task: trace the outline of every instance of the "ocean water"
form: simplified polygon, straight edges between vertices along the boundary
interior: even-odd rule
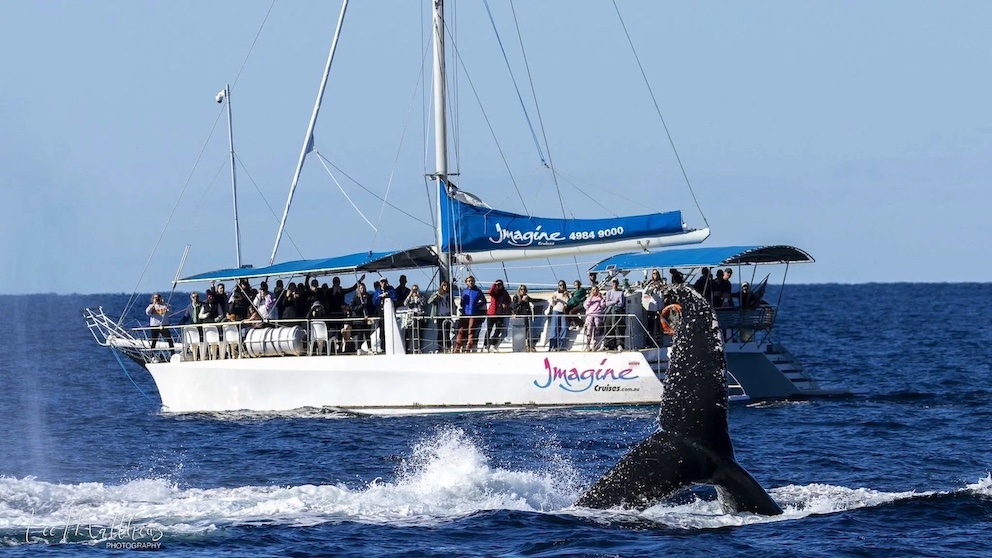
[[[865,397],[803,402],[765,403],[731,408],[730,420],[738,461],[764,485],[787,513],[776,518],[724,513],[706,489],[644,511],[576,509],[570,504],[629,449],[656,428],[656,410],[550,411],[374,418],[306,410],[294,415],[164,415],[148,373],[95,345],[81,318],[80,309],[99,304],[118,313],[126,298],[118,295],[0,296],[0,419],[5,437],[0,450],[0,548],[5,556],[88,554],[155,544],[162,554],[182,556],[652,556],[664,555],[863,556],[992,556],[992,327],[984,304],[992,298],[992,284],[788,285],[783,297],[777,336],[822,383],[865,391]]]

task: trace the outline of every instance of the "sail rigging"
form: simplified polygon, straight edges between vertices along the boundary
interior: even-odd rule
[[[459,255],[459,261],[501,261],[602,252],[698,243],[708,236],[710,230],[686,228],[680,211],[595,219],[569,219],[527,216],[490,208],[475,197],[447,182],[439,196],[441,207],[441,251]]]

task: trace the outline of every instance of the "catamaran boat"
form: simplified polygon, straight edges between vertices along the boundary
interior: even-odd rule
[[[551,350],[548,341],[551,320],[545,313],[551,293],[533,293],[533,317],[505,316],[510,334],[490,351],[444,352],[438,342],[438,324],[459,316],[418,317],[386,297],[368,342],[347,351],[343,331],[353,318],[195,324],[173,329],[179,341],[172,350],[149,342],[149,329],[129,330],[97,308],[83,313],[96,340],[142,364],[154,378],[165,412],[288,411],[304,408],[333,409],[365,414],[456,412],[505,409],[658,405],[669,354],[664,337],[651,336],[653,315],[642,303],[644,287],[636,282],[626,288],[626,306],[611,332],[613,344],[588,343],[583,331],[569,330],[564,343]],[[688,227],[679,211],[600,219],[562,219],[535,217],[496,210],[453,184],[449,176],[446,107],[444,1],[433,1],[434,180],[438,224],[433,244],[404,249],[274,263],[302,166],[313,145],[313,131],[347,5],[343,7],[269,264],[259,268],[240,265],[236,267],[188,276],[174,282],[188,284],[281,278],[290,281],[322,276],[431,268],[438,280],[458,279],[459,269],[484,263],[593,254],[626,254],[605,259],[591,269],[611,278],[645,269],[681,267],[690,272],[704,260],[713,265],[745,265],[812,261],[804,251],[784,246],[669,251],[674,246],[703,243],[710,229]],[[743,311],[720,311],[721,326],[727,329],[728,382],[734,401],[828,395],[770,335],[776,308],[767,306]],[[458,308],[457,294],[452,294],[450,308]]]
[[[619,324],[603,332],[598,346],[590,346],[584,329],[569,330],[561,350],[550,350],[551,318],[547,313],[549,293],[534,293],[534,313],[526,319],[507,315],[508,335],[490,352],[440,352],[436,319],[420,319],[385,299],[383,315],[370,339],[354,354],[344,354],[344,341],[327,333],[353,320],[271,320],[266,327],[241,327],[246,324],[189,325],[179,329],[183,341],[172,351],[150,346],[145,331],[126,331],[99,310],[86,310],[87,320],[97,340],[145,366],[155,380],[166,412],[257,411],[287,411],[310,407],[364,414],[399,414],[565,407],[599,407],[659,404],[670,352],[670,338],[662,335],[659,343],[652,337],[647,299],[657,296],[641,280],[630,285],[631,274],[652,269],[678,269],[688,276],[704,266],[742,269],[749,266],[811,262],[809,254],[792,246],[738,246],[628,253],[604,259],[589,270],[603,275],[603,285],[620,276],[626,281],[625,306]],[[718,308],[716,312],[724,336],[731,401],[803,399],[849,395],[849,390],[822,388],[783,345],[772,337],[778,307],[762,300],[759,305]],[[350,255],[329,259],[288,262],[266,268],[222,270],[188,277],[187,282],[220,281],[248,278],[390,271],[412,268],[435,263],[431,246],[407,251]],[[379,335],[384,336],[385,351],[377,351]],[[417,331],[411,343],[406,328]]]

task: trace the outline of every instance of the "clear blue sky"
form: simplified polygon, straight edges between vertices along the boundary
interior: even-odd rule
[[[711,231],[709,245],[787,243],[809,250],[818,263],[789,271],[793,282],[826,282],[987,280],[992,270],[983,246],[991,238],[992,100],[992,4],[985,2],[667,2],[620,0],[620,7]],[[222,110],[213,95],[237,77],[233,95],[244,261],[262,266],[268,258],[340,6],[337,2],[276,2],[240,77],[237,76],[271,2],[70,2],[11,0],[0,3],[0,191],[0,293],[146,291],[169,288],[185,244],[192,244],[184,275],[235,265],[225,120],[209,135]],[[361,184],[415,216],[416,220],[382,204],[339,173],[335,175],[378,233],[354,211],[315,157],[305,167],[279,260],[412,246],[433,240],[423,174],[434,165],[424,154],[424,100],[415,93],[427,34],[421,2],[398,1],[352,2],[316,135],[316,149]],[[610,2],[550,1],[514,3],[567,216],[589,217],[681,208],[690,225],[702,226]],[[481,100],[481,107],[463,73],[458,82],[458,184],[501,209],[561,216],[554,181],[540,162],[481,1],[455,7],[455,44]],[[504,0],[489,0],[522,90],[531,98],[509,7]],[[507,159],[516,188],[496,146]]]

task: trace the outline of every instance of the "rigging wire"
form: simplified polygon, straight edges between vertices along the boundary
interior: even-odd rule
[[[402,208],[384,200],[383,198],[362,184],[328,159],[319,152],[315,150],[319,158],[329,166],[359,187],[367,193],[378,200],[382,201],[391,208],[409,217],[415,221],[433,229],[433,225],[409,213]]]
[[[445,88],[445,95],[444,97],[448,104],[448,113],[451,125],[451,134],[454,152],[454,174],[458,176],[460,169],[460,155],[461,151],[460,136],[460,130],[459,93],[460,89],[458,84],[459,78],[457,70],[451,77],[451,89],[446,82],[441,85]],[[453,28],[448,30],[451,40],[454,45],[458,45],[458,22],[457,11],[458,3],[451,3],[451,17],[450,19],[453,23]],[[446,67],[446,61],[442,59],[441,63]],[[447,76],[446,70],[441,75]]]
[[[541,130],[544,143],[547,148],[547,162],[545,166],[552,171],[551,174],[561,210],[563,218],[568,218],[565,208],[564,201],[552,158],[550,146],[547,137],[546,127],[544,125],[539,103],[538,101],[532,73],[530,68],[529,63],[513,1],[509,2],[520,49],[532,95],[539,124]],[[573,255],[573,261],[575,265],[577,274],[581,275],[577,259]],[[548,259],[549,268],[554,269],[549,257]]]
[[[153,247],[152,251],[144,265],[132,292],[118,321],[118,326],[122,323],[125,316],[137,301],[137,291],[164,236],[176,212],[183,197],[191,182],[192,178],[222,116],[224,112],[223,107],[218,110],[218,114],[197,157],[169,215],[166,222]],[[275,0],[272,0],[268,9],[232,85],[232,89],[236,85],[251,55],[259,37],[275,4]]]
[[[251,45],[231,87],[233,88],[237,83],[251,55],[264,26],[275,4],[275,0],[272,1],[254,38]]]
[[[468,72],[457,46],[454,49],[455,56],[465,75],[465,77],[482,113],[483,117],[492,136],[498,152],[503,162],[511,181],[518,196],[526,211],[527,211],[526,206],[523,195],[510,167],[509,163],[495,132],[491,121],[482,104],[481,98]]]
[[[422,135],[423,157],[422,164],[424,184],[428,209],[428,213],[431,217],[431,228],[436,229],[439,225],[437,221],[438,217],[434,207],[431,203],[432,195],[431,181],[429,177],[430,173],[427,168],[428,163],[429,139],[431,111],[427,91],[426,65],[427,55],[432,45],[430,41],[426,40],[428,36],[426,11],[427,3],[421,2],[421,15],[419,19],[421,24],[421,31],[420,36],[422,57],[420,71],[420,75],[418,79],[419,91],[422,104]]]
[[[137,290],[157,250],[161,243],[168,228],[178,209],[180,203],[185,193],[190,185],[194,174],[220,120],[225,111],[222,107],[218,112],[214,122],[206,139],[204,142],[191,170],[168,216],[167,220],[153,246],[152,251],[144,265],[138,279],[119,320],[118,325],[122,323],[124,317],[131,309],[137,300]]]
[[[134,380],[129,373],[125,365],[122,361],[119,354],[119,350],[115,348],[112,348],[112,352],[114,355],[125,374],[125,375],[139,392],[143,396],[150,401],[155,402],[152,398],[148,396]]]
[[[510,5],[518,40],[528,79],[540,129],[541,129],[543,142],[547,149],[547,168],[554,170],[554,165],[549,142],[548,143],[546,128],[543,122],[543,118],[537,96],[533,78],[523,41],[513,1],[510,0]],[[559,184],[556,175],[552,171],[552,179],[556,190],[563,218],[567,218],[564,202]]]
[[[418,75],[407,111],[393,164],[390,171],[385,194],[380,198],[382,202],[379,213],[378,222],[382,222],[383,213],[386,207],[396,207],[386,201],[388,197],[395,174],[400,158],[405,138],[410,126],[411,118],[417,99],[417,94],[420,89],[424,71],[424,66],[426,59],[427,52],[425,49],[422,54],[421,65],[421,70]],[[372,239],[370,250],[374,249],[378,236],[378,230]]]
[[[259,196],[277,223],[280,221],[280,217],[269,203],[267,199],[256,182],[253,178],[245,165],[241,160],[239,156],[235,152],[235,156],[239,165],[254,187]],[[303,258],[303,254],[288,232],[284,232],[285,236],[301,258]]]
[[[198,200],[197,199],[196,205],[199,206],[203,203],[207,195],[216,183],[219,176],[225,169],[229,168],[229,161],[223,161],[220,165],[212,180],[209,183],[207,187],[203,192]]]
[[[667,136],[680,169],[696,207],[707,227],[709,227],[708,221],[700,206],[676,147],[670,131],[661,112],[657,100],[635,48],[629,33],[616,2],[616,0],[612,0],[617,15],[642,77],[647,88],[652,101]]]
[[[596,202],[599,207],[605,211],[609,212],[615,217],[619,215],[613,211],[612,207],[605,205],[599,200],[593,198],[577,184],[583,181],[578,177],[557,169],[553,169],[553,172],[568,184],[581,193]],[[629,197],[625,196],[622,190],[610,192],[610,198],[619,199],[630,203],[636,206],[641,206],[644,204],[643,200],[635,200]]]
[[[314,150],[325,169],[328,174],[351,205],[367,224],[377,233],[378,229],[374,226],[348,195],[328,167],[322,154],[318,151]]]
[[[524,113],[525,118],[540,159],[542,165],[548,166],[542,149],[522,95],[515,76],[510,65],[509,59],[496,25],[488,0],[484,0],[484,4],[498,44],[516,93],[519,102]]]

